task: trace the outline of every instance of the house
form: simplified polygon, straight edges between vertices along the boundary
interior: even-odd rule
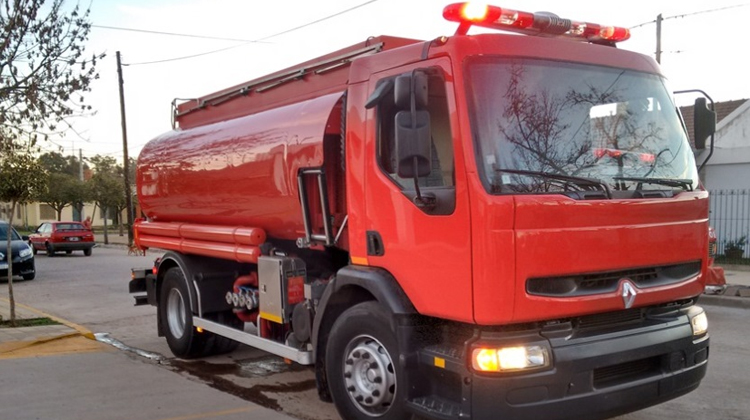
[[[717,114],[717,127],[714,139],[714,151],[701,173],[701,181],[711,195],[710,223],[716,230],[719,247],[719,253],[723,253],[724,246],[729,242],[740,240],[743,236],[750,237],[750,100],[742,100],[714,103]],[[680,109],[686,122],[692,143],[693,107],[685,107]],[[710,148],[697,153],[696,160],[699,165],[710,155]],[[744,257],[750,257],[750,247],[746,247]]]
[[[37,203],[31,203],[23,205],[17,205],[13,218],[13,226],[26,228],[32,230],[44,222],[57,220],[57,214],[55,210],[47,204]],[[93,215],[91,224],[95,227],[100,227],[104,225],[104,216],[99,208],[95,207],[93,203],[85,203],[83,213],[84,217]],[[74,215],[74,209],[70,206],[63,208],[61,219],[65,221],[78,220],[82,219],[78,215]],[[0,220],[9,220],[11,208],[9,203],[0,203]],[[112,226],[115,221],[115,217],[110,214],[107,220],[107,225]],[[127,220],[127,214],[123,211],[121,220]]]

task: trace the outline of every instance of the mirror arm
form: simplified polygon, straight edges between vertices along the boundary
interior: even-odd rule
[[[712,98],[704,91],[700,89],[689,89],[687,90],[673,91],[675,95],[679,94],[690,93],[699,93],[703,95],[710,101],[711,105],[711,109],[715,112],[715,104]],[[715,129],[711,136],[711,143],[708,156],[704,160],[698,168],[698,172],[699,176],[704,167],[713,155],[714,151],[714,145]]]

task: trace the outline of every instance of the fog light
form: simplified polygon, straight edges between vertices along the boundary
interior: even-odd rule
[[[693,336],[698,336],[702,335],[706,333],[708,328],[708,321],[705,312],[701,312],[701,313],[691,318],[691,324],[693,331]]]
[[[550,364],[548,350],[542,346],[519,346],[517,347],[489,348],[477,348],[473,350],[472,359],[472,365],[475,370],[483,372],[494,372],[515,371],[519,370],[545,367]]]

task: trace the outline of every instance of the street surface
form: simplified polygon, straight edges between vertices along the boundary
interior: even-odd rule
[[[244,346],[230,355],[187,361],[173,358],[163,338],[156,337],[156,308],[149,306],[135,307],[127,289],[131,267],[149,267],[158,254],[150,253],[146,256],[128,256],[126,248],[105,248],[97,247],[90,258],[79,252],[48,258],[42,251],[36,256],[37,276],[36,280],[13,282],[17,301],[83,326],[100,335],[107,334],[109,338],[127,347],[116,350],[130,353],[133,360],[141,360],[143,364],[139,369],[164,369],[179,373],[188,381],[200,384],[303,420],[335,420],[339,418],[333,406],[317,399],[312,368],[286,364],[278,357]],[[706,306],[710,322],[711,348],[708,374],[698,390],[674,401],[617,418],[621,420],[750,420],[750,399],[746,398],[750,385],[750,310],[717,306]],[[70,374],[69,368],[51,366],[49,372],[51,380],[87,380]],[[203,406],[209,406],[213,402],[203,400]]]

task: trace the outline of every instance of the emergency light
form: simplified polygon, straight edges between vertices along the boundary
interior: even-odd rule
[[[465,35],[470,27],[474,25],[494,29],[534,35],[561,37],[597,43],[613,43],[627,40],[630,36],[629,29],[561,18],[553,14],[541,12],[533,13],[518,11],[510,9],[474,3],[468,2],[451,4],[445,7],[443,15],[446,20],[461,23],[455,35]]]

